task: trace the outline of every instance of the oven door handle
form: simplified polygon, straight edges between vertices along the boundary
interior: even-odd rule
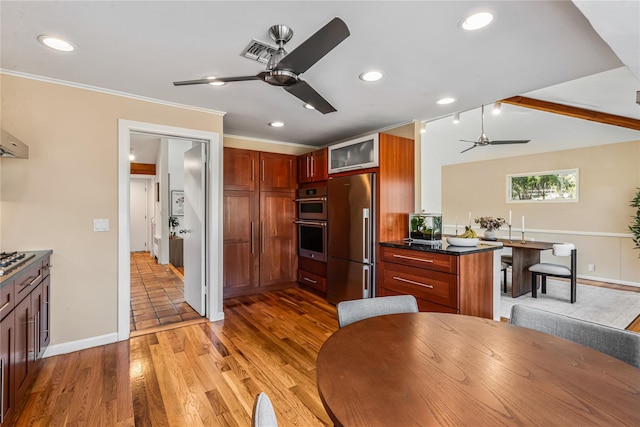
[[[314,202],[323,201],[321,202],[327,201],[327,197],[315,197],[313,198],[297,198],[293,200],[296,202]]]
[[[307,225],[312,225],[321,226],[325,227],[327,224],[326,222],[320,221],[316,221],[300,220],[299,220],[292,221],[296,224]]]

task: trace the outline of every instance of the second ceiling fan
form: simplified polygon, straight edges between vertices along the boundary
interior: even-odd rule
[[[492,141],[485,135],[484,130],[484,105],[482,105],[481,110],[481,134],[475,141],[469,140],[459,140],[465,142],[470,142],[474,144],[470,147],[460,152],[463,153],[479,146],[494,145],[516,144],[527,143],[531,140],[496,140]]]
[[[275,25],[270,28],[269,33],[271,37],[277,44],[278,48],[271,56],[268,62],[266,70],[256,75],[231,77],[225,77],[173,82],[175,86],[202,84],[207,84],[214,81],[223,82],[231,82],[255,80],[261,80],[273,86],[282,86],[288,92],[314,108],[324,114],[336,111],[334,107],[320,95],[306,82],[298,76],[302,74],[350,35],[348,28],[342,20],[336,17],[310,37],[290,53],[285,52],[284,45],[293,37],[293,32],[290,27],[282,25]]]

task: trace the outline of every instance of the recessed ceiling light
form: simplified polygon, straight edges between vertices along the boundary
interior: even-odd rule
[[[421,125],[420,133],[425,133],[426,131],[426,122]]]
[[[466,18],[462,23],[462,28],[469,31],[476,30],[483,28],[490,24],[493,20],[493,14],[486,12],[480,12],[472,15]]]
[[[442,105],[450,104],[454,102],[455,102],[455,98],[450,97],[446,97],[436,101],[437,104]]]
[[[135,156],[131,150],[129,157],[130,162],[131,161],[135,160]]]
[[[221,86],[226,84],[226,83],[221,81],[217,81],[217,77],[211,76],[213,77],[207,77],[207,79],[212,80],[209,84],[208,82],[209,85],[216,86]]]
[[[383,77],[383,73],[379,71],[370,71],[368,72],[364,72],[359,75],[359,78],[364,81],[371,82],[377,81],[379,80]]]
[[[455,112],[453,116],[453,122],[454,124],[458,124],[460,121],[460,114],[459,112]]]
[[[275,121],[277,122],[273,122],[269,123],[269,126],[274,127],[283,127],[284,125],[284,123],[283,122]]]
[[[41,35],[37,38],[39,42],[48,47],[60,51],[69,52],[74,50],[74,47],[68,42],[64,40],[50,36],[45,35]]]
[[[304,108],[312,110],[315,110],[315,107],[312,105],[308,103],[305,103],[304,106]]]

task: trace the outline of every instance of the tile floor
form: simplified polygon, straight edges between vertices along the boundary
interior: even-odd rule
[[[200,318],[201,316],[184,301],[183,282],[182,278],[174,271],[170,265],[159,265],[156,259],[150,256],[150,252],[136,252],[131,254],[131,308],[130,323],[132,332],[179,322]]]

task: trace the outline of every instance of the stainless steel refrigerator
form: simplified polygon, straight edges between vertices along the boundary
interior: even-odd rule
[[[327,300],[336,305],[339,301],[373,297],[375,293],[375,240],[375,173],[361,174],[330,179],[328,183],[328,248],[327,271]]]

